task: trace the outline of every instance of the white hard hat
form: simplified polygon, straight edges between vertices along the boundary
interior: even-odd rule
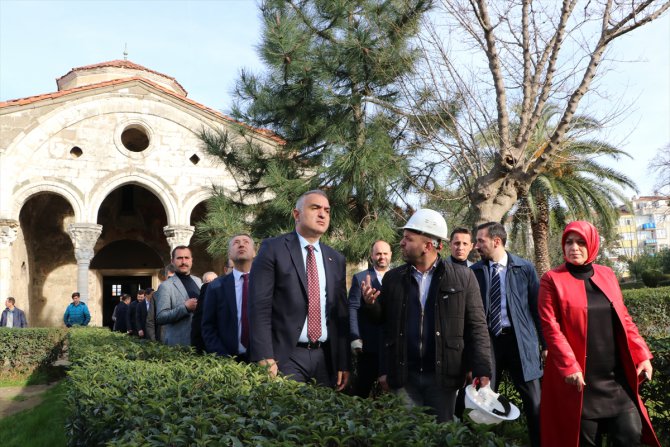
[[[402,229],[410,230],[441,240],[446,241],[448,238],[448,230],[446,222],[442,215],[436,211],[429,209],[419,209],[412,215]]]
[[[520,414],[519,409],[508,401],[505,397],[493,391],[489,385],[483,386],[478,389],[473,385],[468,385],[465,390],[465,407],[471,409],[468,415],[475,422],[481,424],[498,424],[503,421],[509,421],[517,419]]]

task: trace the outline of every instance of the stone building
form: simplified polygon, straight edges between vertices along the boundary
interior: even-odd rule
[[[184,88],[173,78],[125,60],[117,60],[73,69],[57,80],[57,92],[0,102],[0,297],[15,296],[18,306],[26,310],[31,326],[62,326],[62,315],[73,291],[78,290],[90,308],[94,325],[110,324],[112,311],[121,292],[135,293],[139,287],[158,286],[158,271],[169,261],[171,249],[178,245],[193,245],[195,275],[210,270],[222,272],[223,259],[214,259],[206,253],[204,245],[191,241],[195,226],[206,212],[205,203],[215,185],[232,192],[235,187],[234,180],[218,159],[206,153],[198,134],[204,129],[232,129],[240,124],[216,111],[190,100]],[[270,150],[281,141],[266,130],[249,128],[245,135]]]

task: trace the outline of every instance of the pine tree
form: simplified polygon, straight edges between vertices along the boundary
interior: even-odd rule
[[[236,87],[236,102],[231,113],[234,118],[249,125],[270,130],[286,142],[272,152],[256,145],[244,126],[239,127],[240,135],[203,133],[202,137],[210,152],[219,156],[237,180],[239,190],[236,195],[214,199],[201,235],[217,247],[216,239],[227,236],[239,224],[218,226],[217,222],[241,222],[256,238],[274,236],[292,228],[291,211],[298,196],[309,189],[326,189],[331,202],[331,228],[326,238],[352,261],[364,259],[375,239],[394,240],[397,236],[396,226],[405,218],[404,197],[411,146],[402,142],[406,121],[399,105],[403,101],[396,81],[413,70],[417,54],[410,43],[419,31],[419,20],[433,2],[420,0],[266,0],[261,5],[264,28],[259,51],[267,70],[260,75],[242,71]]]

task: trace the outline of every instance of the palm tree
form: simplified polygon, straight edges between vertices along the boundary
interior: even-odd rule
[[[512,235],[518,240],[523,240],[525,234],[531,233],[536,267],[540,276],[551,268],[550,243],[551,237],[560,235],[567,220],[586,219],[593,221],[600,229],[602,234],[610,234],[616,224],[618,217],[618,203],[627,201],[623,188],[637,189],[633,180],[615,169],[603,165],[596,159],[603,157],[619,160],[624,157],[631,157],[627,153],[605,142],[595,139],[581,139],[587,134],[601,129],[603,125],[589,117],[580,117],[575,121],[559,151],[559,155],[531,185],[527,194],[521,198],[514,210]],[[547,145],[552,132],[558,110],[548,106],[529,146],[536,150],[538,157]]]

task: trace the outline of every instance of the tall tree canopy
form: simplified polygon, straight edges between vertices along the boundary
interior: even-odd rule
[[[473,223],[501,220],[520,198],[527,197],[533,182],[559,159],[581,105],[599,99],[589,94],[596,78],[607,73],[600,68],[613,41],[659,17],[670,7],[670,2],[660,0],[598,1],[577,0],[549,1],[514,0],[491,2],[484,0],[438,0],[439,12],[430,16],[421,39],[423,50],[422,68],[406,85],[408,91],[417,91],[409,105],[416,115],[414,129],[418,138],[429,148],[429,154],[421,159],[415,177],[417,185],[424,188],[431,199],[459,199],[470,203]],[[533,138],[549,102],[558,108],[559,117],[546,138],[542,151],[532,150]]]
[[[408,157],[415,149],[402,138],[406,119],[397,106],[401,97],[396,80],[412,71],[418,54],[410,43],[418,33],[421,16],[432,6],[429,0],[265,0],[260,7],[264,23],[262,41],[258,49],[267,70],[259,74],[242,71],[236,87],[237,100],[231,114],[242,122],[271,130],[286,142],[272,152],[257,147],[240,126],[241,140],[223,131],[216,134],[205,132],[202,136],[210,152],[219,155],[238,182],[239,194],[212,199],[208,218],[201,227],[200,237],[208,238],[212,251],[222,246],[220,236],[245,228],[258,237],[274,236],[292,227],[290,214],[296,199],[303,192],[316,188],[327,189],[332,208],[329,241],[344,252],[350,260],[363,259],[374,239],[396,239],[398,218],[405,212],[398,204],[408,183]]]
[[[575,116],[557,154],[538,177],[531,183],[528,194],[522,197],[513,209],[513,235],[516,242],[521,242],[526,234],[531,234],[536,268],[540,276],[562,260],[560,242],[563,229],[568,220],[586,219],[592,221],[599,229],[602,236],[610,236],[616,226],[619,214],[617,204],[628,200],[621,188],[637,189],[631,178],[615,169],[603,165],[598,159],[607,158],[618,160],[630,156],[625,152],[602,141],[585,137],[602,127],[599,122],[588,116]],[[536,129],[529,141],[529,150],[540,152],[544,150],[555,125],[554,117],[559,112],[551,105],[546,108]],[[550,253],[551,241],[556,248],[555,253]]]

